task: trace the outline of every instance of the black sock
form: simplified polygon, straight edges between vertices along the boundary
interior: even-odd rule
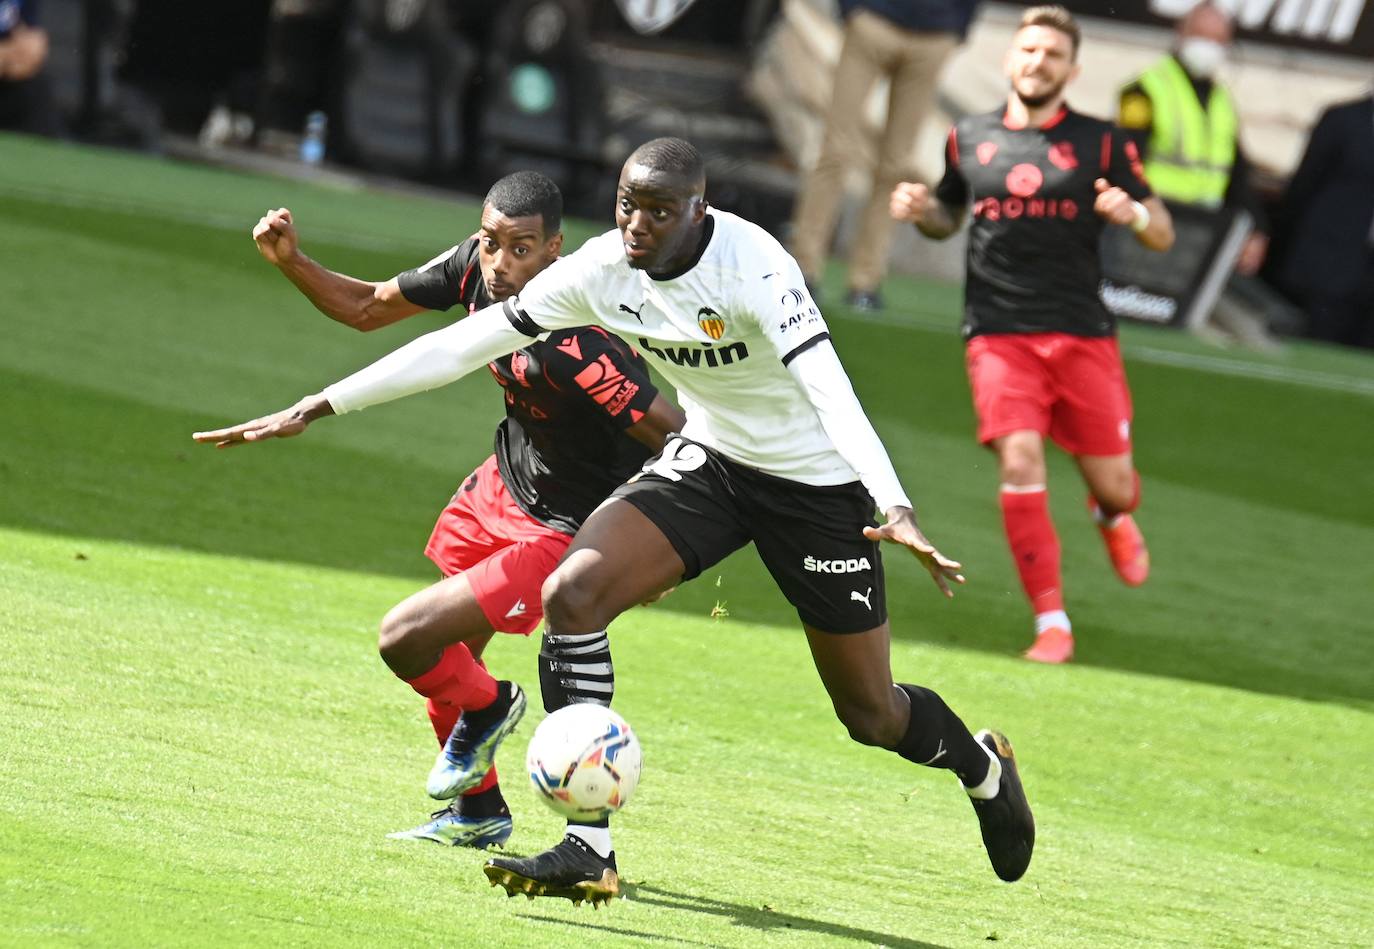
[[[492,724],[501,718],[509,711],[513,694],[512,682],[502,680],[497,683],[498,688],[496,697],[490,704],[480,709],[464,711],[461,717],[469,734],[475,733],[479,734]]]
[[[608,636],[604,630],[582,635],[562,635],[551,632],[546,626],[539,655],[539,676],[545,710],[550,713],[571,704],[582,702],[610,705],[614,690],[614,675]]]
[[[917,764],[954,771],[966,787],[975,787],[986,777],[991,764],[989,757],[960,719],[935,692],[919,686],[897,683],[910,696],[911,714],[906,732],[894,750],[902,757]]]
[[[454,802],[452,807],[455,812],[466,817],[481,818],[509,815],[509,810],[498,784],[476,794],[460,796]]]

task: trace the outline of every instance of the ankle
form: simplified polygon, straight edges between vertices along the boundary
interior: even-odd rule
[[[1066,632],[1072,633],[1071,623],[1065,611],[1060,609],[1041,612],[1036,614],[1035,619],[1036,634],[1040,635],[1052,628],[1062,629]]]
[[[965,790],[971,798],[979,800],[988,800],[993,798],[998,794],[1002,772],[1002,765],[995,753],[994,753],[979,741],[979,745],[989,757],[988,771],[982,781],[973,786],[965,785]]]

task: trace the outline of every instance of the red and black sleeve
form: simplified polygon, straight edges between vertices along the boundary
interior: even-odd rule
[[[433,310],[447,310],[460,303],[465,309],[476,300],[475,296],[481,283],[481,274],[478,259],[478,240],[474,235],[420,267],[397,275],[398,285],[404,297],[413,304]]]
[[[944,174],[934,191],[935,197],[944,205],[955,208],[962,208],[966,206],[970,197],[969,185],[960,168],[960,153],[959,130],[957,122],[949,131],[945,153],[946,162]]]
[[[1139,201],[1152,196],[1153,192],[1145,176],[1141,153],[1135,140],[1122,129],[1113,127],[1104,133],[1102,148],[1104,177],[1113,185],[1120,187],[1133,199]]]
[[[584,398],[601,409],[613,423],[624,430],[644,418],[657,393],[642,359],[617,337],[598,327],[579,327],[556,332],[549,337],[546,364],[546,376],[553,385],[568,396]]]

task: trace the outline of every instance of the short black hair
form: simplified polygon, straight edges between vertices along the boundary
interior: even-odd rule
[[[668,173],[685,181],[695,183],[705,181],[705,165],[701,155],[694,145],[684,139],[675,137],[661,137],[642,144],[630,156],[629,162],[644,165],[657,171]]]
[[[538,216],[542,219],[545,237],[551,237],[560,233],[563,210],[563,197],[559,188],[550,178],[536,171],[519,171],[503,177],[493,184],[484,200],[484,204],[511,218]]]

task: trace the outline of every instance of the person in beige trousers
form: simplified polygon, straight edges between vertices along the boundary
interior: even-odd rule
[[[832,97],[819,158],[803,183],[794,213],[791,248],[812,291],[816,295],[843,194],[845,174],[863,148],[865,104],[877,80],[884,75],[891,81],[887,117],[879,142],[870,193],[850,252],[847,304],[863,310],[881,310],[880,284],[885,276],[892,224],[888,211],[888,197],[899,181],[912,179],[911,154],[917,132],[933,105],[940,69],[966,33],[978,0],[839,0],[846,18],[843,47],[835,73]]]

